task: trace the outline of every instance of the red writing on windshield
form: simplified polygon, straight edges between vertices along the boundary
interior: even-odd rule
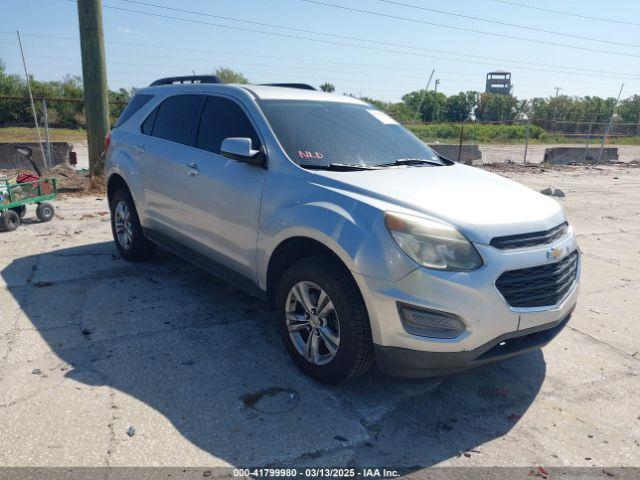
[[[312,158],[321,159],[325,156],[323,154],[319,152],[304,151],[298,150],[298,154],[300,158]]]

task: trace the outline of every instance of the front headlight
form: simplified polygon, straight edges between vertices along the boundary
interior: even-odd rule
[[[482,260],[474,245],[451,225],[408,215],[396,213],[385,213],[385,225],[400,248],[415,261],[421,265],[433,269],[453,271],[470,271],[479,268],[482,264]]]

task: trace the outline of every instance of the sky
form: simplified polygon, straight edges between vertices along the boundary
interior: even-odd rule
[[[487,71],[504,70],[512,73],[513,93],[520,98],[545,97],[559,93],[565,95],[615,97],[624,81],[623,98],[640,93],[640,1],[632,0],[399,0],[168,0],[103,0],[103,12],[109,88],[145,87],[155,79],[167,76],[212,73],[219,65],[242,71],[252,83],[275,82],[334,83],[337,93],[348,93],[389,101],[399,101],[404,93],[426,87],[431,70],[439,81],[438,90],[448,95],[467,90],[483,91]],[[39,80],[58,80],[66,74],[81,75],[77,6],[72,0],[0,0],[3,6],[0,24],[0,56],[10,73],[23,73],[16,33],[20,29],[29,71]],[[594,19],[528,8],[523,5],[568,12]]]

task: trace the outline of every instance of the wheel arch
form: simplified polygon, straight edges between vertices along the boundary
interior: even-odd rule
[[[122,188],[126,189],[130,193],[132,192],[124,179],[121,175],[117,173],[110,174],[107,184],[107,197],[110,205],[116,191]]]
[[[286,239],[279,243],[270,256],[267,268],[266,277],[267,297],[270,307],[274,307],[275,296],[279,279],[288,267],[296,261],[318,255],[324,255],[331,258],[347,272],[361,294],[360,289],[348,266],[339,255],[326,245],[319,241],[310,237],[302,236],[295,236]]]

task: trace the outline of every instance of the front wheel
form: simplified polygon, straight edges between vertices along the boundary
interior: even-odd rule
[[[7,231],[13,231],[17,229],[20,224],[20,217],[18,213],[13,210],[5,210],[0,216],[0,227]]]
[[[295,262],[284,274],[279,283],[276,302],[280,319],[280,329],[283,342],[294,363],[304,372],[313,378],[324,383],[335,384],[350,380],[366,372],[371,365],[373,356],[369,321],[365,306],[355,282],[346,268],[336,260],[327,256],[315,256]]]

